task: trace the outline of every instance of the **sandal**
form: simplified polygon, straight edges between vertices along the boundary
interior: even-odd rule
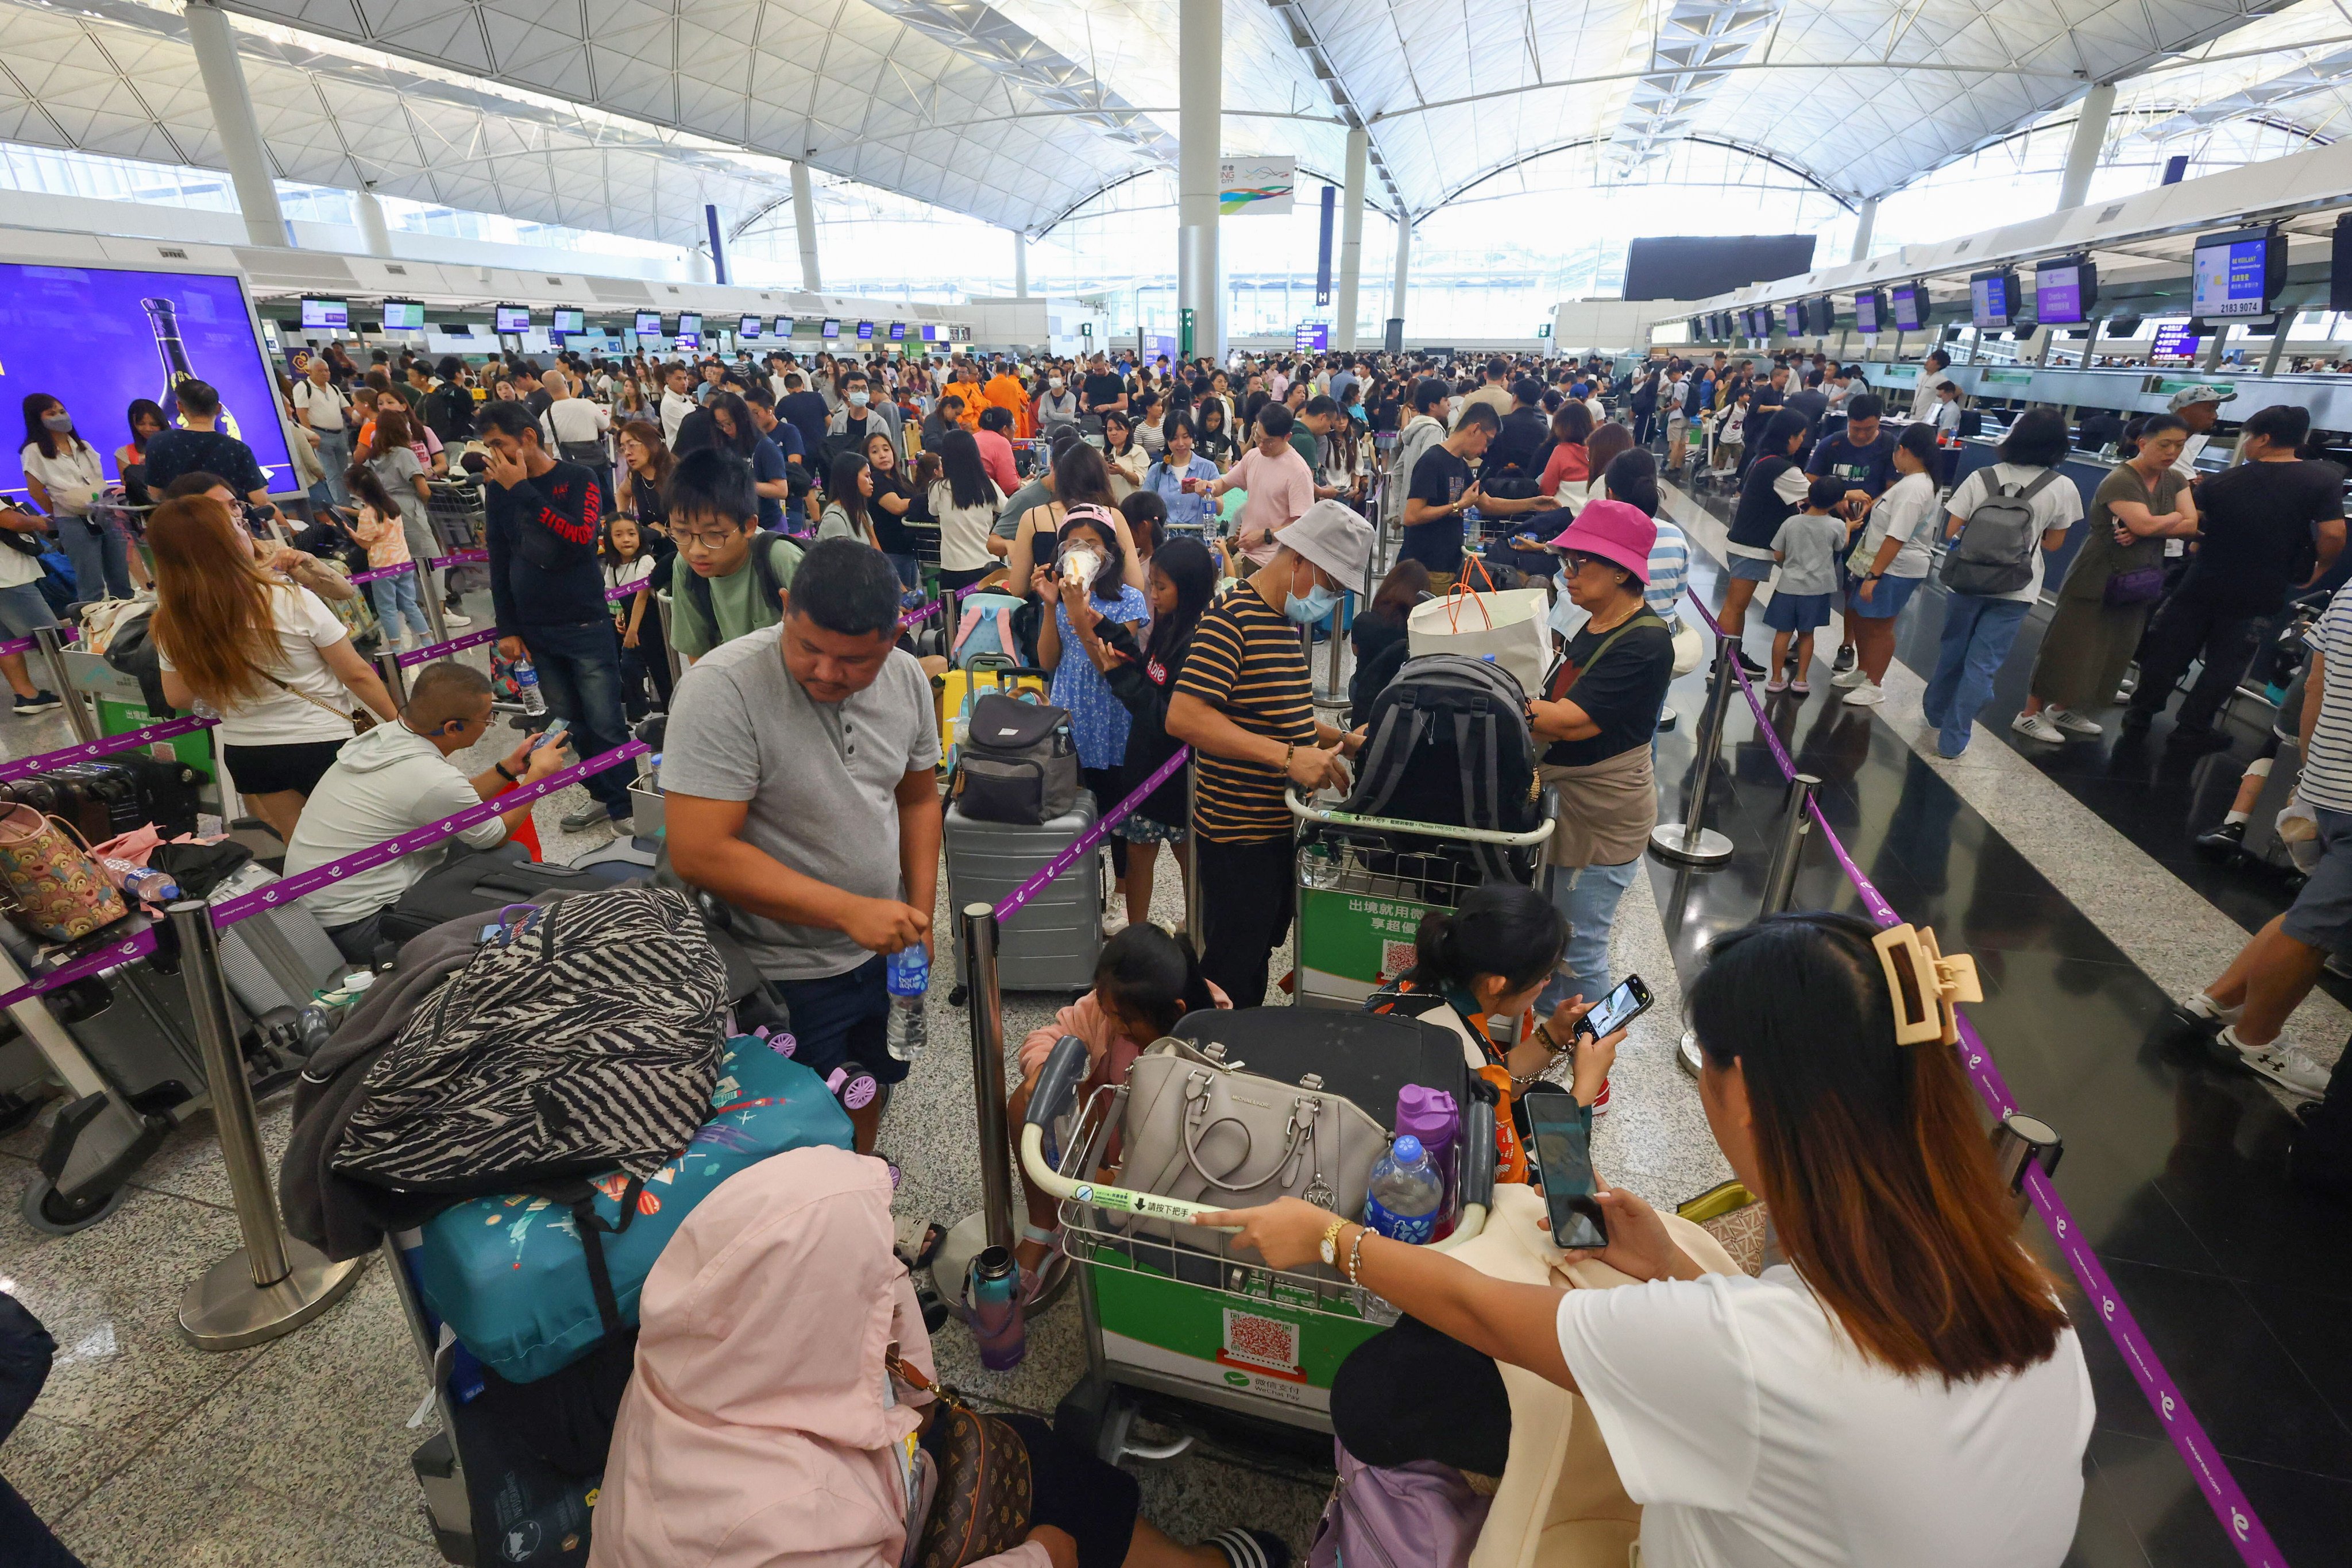
[[[1021,1228],[1021,1240],[1041,1244],[1048,1249],[1045,1257],[1034,1269],[1024,1265],[1019,1268],[1019,1292],[1023,1307],[1041,1310],[1056,1300],[1068,1280],[1070,1259],[1062,1249],[1059,1228],[1046,1229],[1024,1223]]]
[[[1235,1528],[1224,1531],[1203,1543],[1220,1550],[1232,1568],[1287,1568],[1293,1559],[1290,1550],[1280,1538],[1266,1531]]]

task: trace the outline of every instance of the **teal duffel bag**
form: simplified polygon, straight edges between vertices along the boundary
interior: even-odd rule
[[[712,1096],[712,1110],[686,1149],[642,1184],[616,1173],[460,1203],[425,1225],[416,1256],[418,1286],[425,1302],[469,1352],[510,1382],[526,1383],[548,1376],[585,1354],[612,1331],[636,1325],[639,1291],[652,1266],[688,1213],[730,1175],[772,1155],[805,1146],[851,1147],[850,1120],[817,1075],[755,1037],[742,1036],[728,1041]]]

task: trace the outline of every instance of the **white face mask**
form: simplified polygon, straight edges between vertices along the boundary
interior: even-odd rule
[[[1056,376],[1049,379],[1049,389],[1056,394],[1065,390],[1066,383],[1061,377]]]

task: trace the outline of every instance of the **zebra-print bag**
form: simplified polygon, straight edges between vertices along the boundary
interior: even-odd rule
[[[331,1163],[341,1175],[400,1192],[462,1195],[513,1191],[522,1184],[619,1171],[644,1179],[687,1144],[708,1114],[721,1051],[728,984],[724,964],[688,899],[676,890],[628,886],[556,900],[508,924],[416,1009],[394,1045],[371,1067]]]

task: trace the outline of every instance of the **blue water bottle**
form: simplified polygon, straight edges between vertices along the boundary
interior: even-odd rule
[[[911,1063],[919,1058],[927,1041],[927,1026],[924,1006],[928,983],[929,956],[924,945],[917,942],[886,959],[886,985],[891,999],[886,1036],[886,1047],[893,1061]]]
[[[517,683],[520,700],[527,713],[536,715],[547,712],[547,705],[541,690],[540,681],[532,663],[527,657],[516,660],[510,668]]]

